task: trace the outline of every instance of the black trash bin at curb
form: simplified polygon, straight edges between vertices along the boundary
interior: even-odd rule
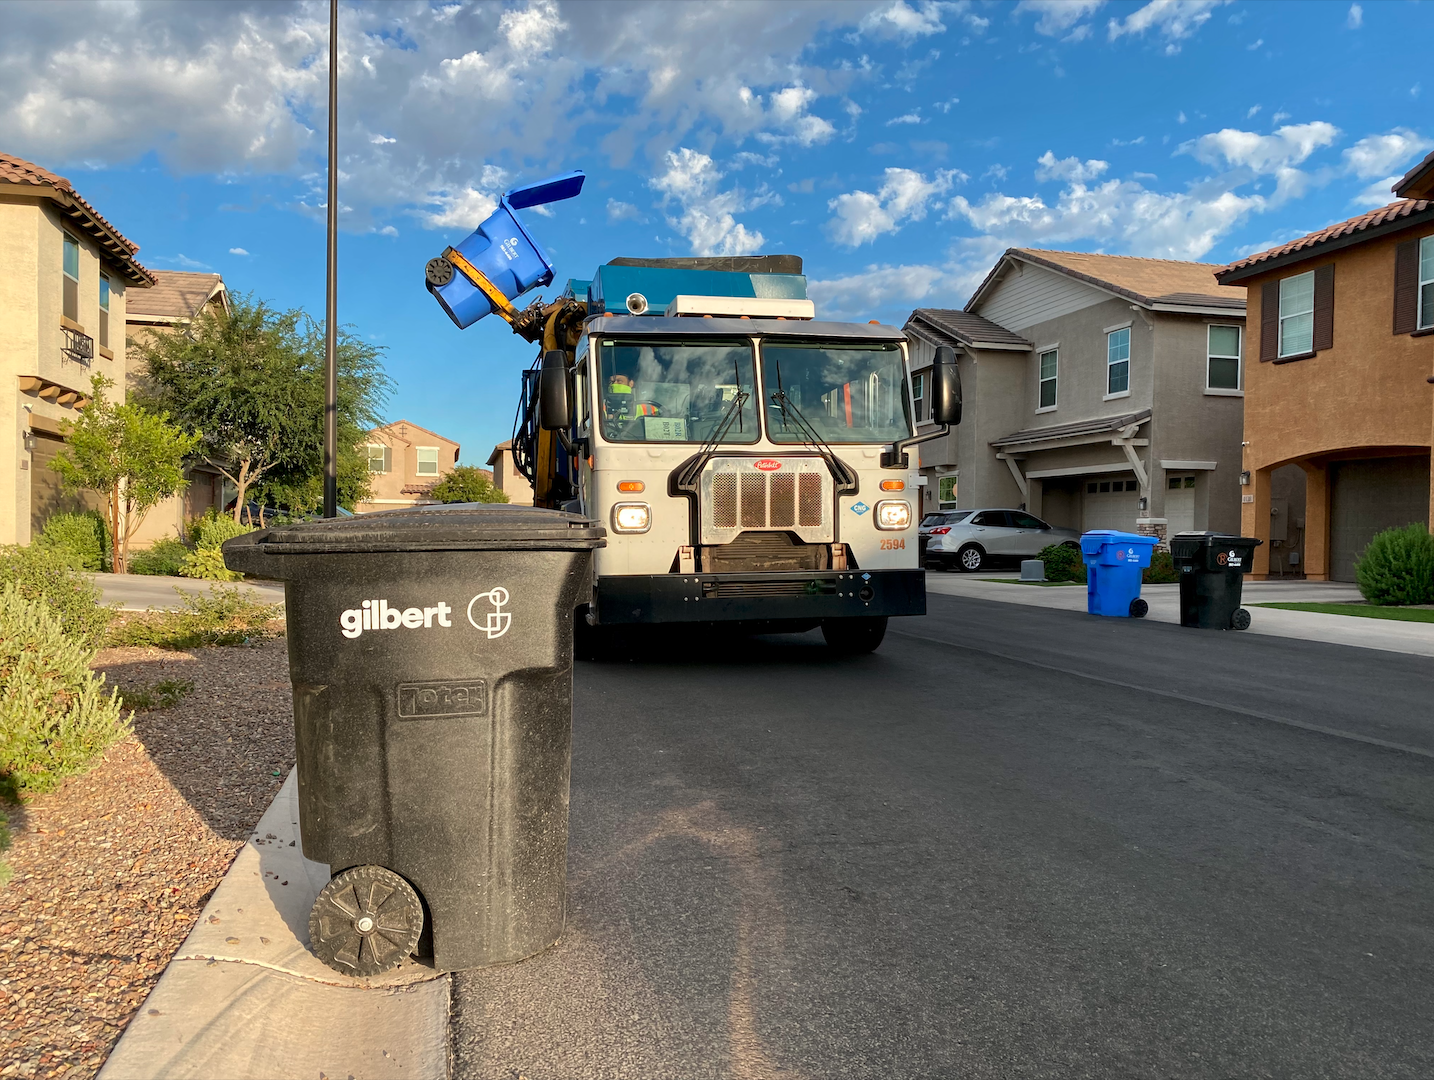
[[[1243,576],[1251,571],[1254,550],[1263,541],[1214,532],[1184,532],[1175,534],[1170,543],[1173,561],[1180,574],[1180,613],[1182,626],[1226,630],[1245,630],[1251,623],[1250,613],[1240,606]]]
[[[603,528],[577,514],[500,504],[462,504],[395,511],[260,530],[224,544],[225,564],[246,574],[284,581],[294,712],[303,855],[330,866],[333,877],[316,902],[310,925],[313,952],[337,971],[367,976],[391,969],[414,952],[427,915],[436,968],[449,971],[520,960],[552,945],[563,931],[571,734],[573,611],[589,599],[591,551],[605,543]]]

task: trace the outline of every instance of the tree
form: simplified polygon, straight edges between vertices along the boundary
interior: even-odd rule
[[[324,380],[324,328],[300,309],[278,312],[251,295],[231,294],[229,311],[207,311],[182,334],[156,334],[138,348],[143,370],[139,394],[146,403],[165,409],[181,421],[206,433],[201,448],[205,459],[236,486],[235,519],[239,520],[251,491],[287,500],[295,510],[294,502],[322,498]],[[339,329],[337,351],[340,497],[349,506],[368,495],[368,468],[356,468],[362,436],[382,421],[379,413],[390,384],[380,365],[382,349],[357,338],[348,328]]]
[[[67,490],[89,489],[104,495],[112,548],[111,565],[116,573],[126,573],[130,537],[154,506],[184,488],[183,461],[201,439],[169,422],[168,414],[152,412],[135,403],[115,404],[105,396],[113,383],[98,373],[92,378],[90,399],[77,422],[66,426],[67,445],[57,456],[53,464]]]
[[[508,496],[495,486],[489,474],[484,470],[471,466],[459,465],[435,484],[428,495],[442,503],[465,503],[470,502],[505,503],[509,501]]]

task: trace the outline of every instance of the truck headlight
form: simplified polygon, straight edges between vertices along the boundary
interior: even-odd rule
[[[911,511],[910,504],[905,501],[895,500],[886,500],[877,502],[875,510],[876,516],[876,526],[879,530],[890,531],[904,530],[909,527],[911,520]]]
[[[645,533],[651,528],[651,513],[649,504],[637,502],[615,504],[612,509],[611,518],[614,530],[620,533]]]

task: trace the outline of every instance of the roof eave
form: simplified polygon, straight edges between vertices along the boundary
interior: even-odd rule
[[[1221,306],[1180,305],[1159,303],[1155,303],[1149,309],[1155,312],[1187,314],[1207,316],[1220,316],[1245,318],[1247,310],[1246,305],[1232,306],[1227,307]]]
[[[1423,210],[1388,220],[1345,235],[1314,243],[1307,247],[1264,260],[1233,270],[1227,269],[1216,273],[1216,280],[1222,284],[1236,283],[1340,250],[1377,239],[1387,234],[1434,221],[1434,201]]]
[[[37,184],[0,182],[0,193],[18,194],[51,202],[65,215],[75,221],[95,240],[130,283],[142,288],[153,287],[158,281],[135,259],[129,243],[111,227],[101,221],[73,194],[51,184]]]
[[[1431,151],[1422,161],[1409,170],[1394,186],[1391,190],[1397,197],[1404,198],[1429,199],[1434,198],[1434,151]]]

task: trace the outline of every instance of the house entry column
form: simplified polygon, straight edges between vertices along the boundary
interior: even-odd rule
[[[1252,470],[1250,484],[1242,488],[1242,531],[1245,536],[1259,539],[1263,542],[1255,548],[1250,577],[1255,580],[1265,580],[1269,577],[1271,527],[1270,526],[1271,488],[1273,468]]]
[[[1307,580],[1329,581],[1330,501],[1329,468],[1326,462],[1300,462],[1306,474],[1305,534],[1305,572]]]

